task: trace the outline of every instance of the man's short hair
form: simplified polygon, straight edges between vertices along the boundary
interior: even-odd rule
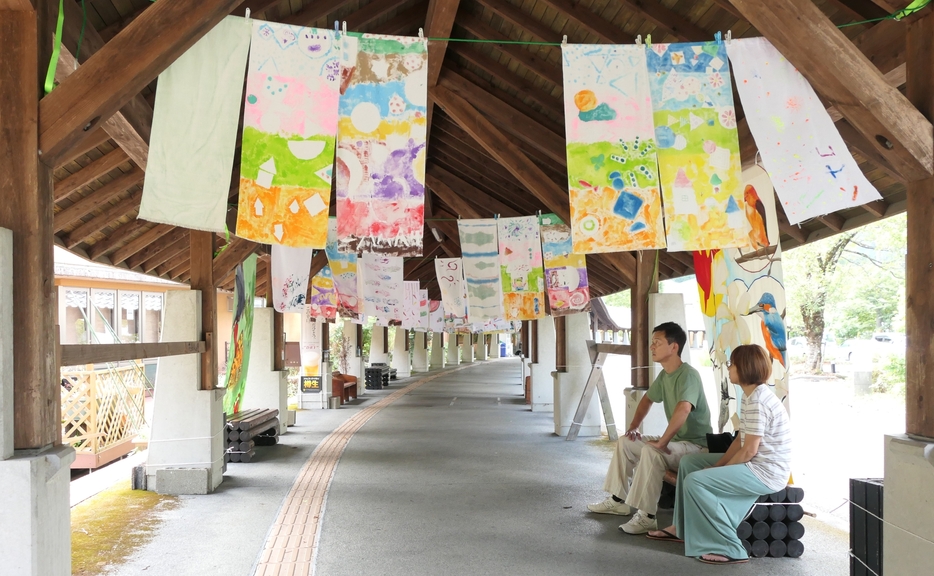
[[[676,343],[678,344],[678,356],[680,357],[683,349],[687,340],[687,335],[679,324],[672,322],[666,322],[657,326],[653,329],[652,333],[660,332],[664,333],[665,338],[669,344]]]
[[[741,345],[736,347],[731,354],[730,363],[736,366],[738,379],[742,384],[755,385],[766,383],[771,374],[772,362],[770,355],[764,348],[755,344],[750,345]]]

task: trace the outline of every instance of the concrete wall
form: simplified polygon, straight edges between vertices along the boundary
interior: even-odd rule
[[[433,332],[431,336],[430,355],[430,369],[433,370],[441,369],[445,367],[445,359],[444,336],[443,332]]]
[[[674,322],[678,324],[687,332],[687,326],[683,295],[679,293],[649,294],[649,330],[665,322]],[[661,372],[662,368],[660,364],[654,362],[650,372],[650,383]],[[681,354],[681,361],[690,363],[690,348],[688,342]],[[649,339],[650,344],[652,336],[650,332]]]
[[[538,320],[537,357],[538,362],[531,364],[531,379],[532,411],[539,411],[548,412],[554,410],[554,379],[552,374],[556,369],[556,336],[554,318],[549,315]]]
[[[13,244],[12,233],[9,229],[0,228],[0,461],[11,457],[14,451],[13,426],[13,323],[12,248]]]
[[[274,371],[274,318],[275,310],[271,308],[256,308],[254,312],[254,319],[247,380],[242,401],[242,409],[275,409],[279,411],[279,434],[286,434],[288,401],[287,386],[287,371]]]
[[[934,566],[934,546],[928,542],[934,541],[934,461],[934,444],[899,435],[885,437],[884,521],[883,538],[883,572],[888,576],[911,576],[931,573]]]
[[[553,381],[554,389],[554,416],[555,434],[566,437],[592,368],[587,340],[593,339],[589,324],[589,313],[579,313],[566,316],[566,327],[567,365],[566,372],[555,372]],[[599,436],[601,432],[601,413],[598,395],[595,391],[583,420],[579,436]]]
[[[390,366],[397,370],[397,378],[406,378],[412,375],[412,367],[409,352],[405,347],[407,340],[405,336],[405,330],[400,327],[392,327],[395,332],[393,343],[392,356]]]
[[[414,347],[412,351],[412,372],[424,372],[428,371],[429,365],[429,361],[426,336],[425,332],[416,331],[414,334]]]

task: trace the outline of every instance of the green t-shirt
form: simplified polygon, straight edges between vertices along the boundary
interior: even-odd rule
[[[654,403],[662,402],[667,419],[670,420],[678,403],[682,401],[690,402],[694,408],[690,413],[681,429],[676,433],[672,441],[686,441],[705,447],[707,446],[706,434],[712,432],[710,415],[699,372],[687,363],[683,363],[680,367],[670,374],[663,370],[648,389],[647,396]]]

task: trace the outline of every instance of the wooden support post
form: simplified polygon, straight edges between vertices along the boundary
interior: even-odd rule
[[[215,235],[211,232],[191,230],[190,235],[190,253],[191,271],[190,284],[192,289],[201,291],[202,337],[205,343],[205,351],[201,356],[201,377],[200,390],[211,390],[217,387],[218,379],[217,354],[215,346],[217,341],[215,335],[217,331],[216,316],[216,291],[213,279],[213,259],[215,244]]]
[[[521,338],[521,342],[522,356],[525,358],[531,358],[531,334],[532,324],[534,321],[528,321],[522,321]]]
[[[632,386],[644,389],[649,387],[649,365],[651,360],[648,348],[651,326],[648,325],[648,294],[657,291],[657,271],[655,267],[655,258],[657,251],[646,250],[638,253],[636,272],[636,281],[631,292],[631,310]]]
[[[907,347],[906,352],[906,430],[908,434],[934,440],[934,343],[934,330],[930,319],[934,316],[934,295],[930,289],[934,280],[934,228],[930,225],[934,217],[934,177],[908,183],[907,208],[906,312]],[[907,95],[912,104],[929,119],[934,120],[934,14],[929,12],[926,16],[910,24],[907,39]]]
[[[538,349],[539,341],[539,321],[536,320],[531,321],[530,340],[530,351],[531,349],[530,359],[533,364],[539,362],[539,353]]]
[[[566,316],[557,316],[554,318],[556,335],[556,372],[567,372],[567,341]]]
[[[266,306],[274,309],[274,310],[273,315],[273,370],[278,371],[285,370],[285,344],[284,317],[282,313],[276,310],[274,308],[272,273],[272,265],[268,267],[269,272],[266,287]]]
[[[0,53],[0,192],[0,226],[13,231],[13,340],[2,345],[12,346],[14,359],[13,375],[14,449],[37,449],[61,443],[59,378],[56,357],[55,321],[56,299],[53,262],[53,213],[51,169],[39,163],[37,137],[39,70],[37,13],[29,8],[18,11],[0,10],[0,42],[5,47]]]

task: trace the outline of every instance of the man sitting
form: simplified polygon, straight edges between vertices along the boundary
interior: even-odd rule
[[[626,433],[618,441],[604,484],[604,489],[612,495],[603,502],[587,505],[591,512],[626,516],[635,513],[630,521],[620,526],[620,530],[630,534],[643,534],[658,527],[655,517],[663,479],[667,470],[677,471],[681,457],[706,450],[706,434],[711,432],[710,416],[699,373],[688,364],[682,362],[680,355],[687,339],[684,331],[677,323],[667,322],[654,328],[650,348],[652,360],[661,364],[663,369],[642,398]],[[653,403],[662,402],[669,425],[661,437],[642,436],[638,431]],[[626,489],[631,475],[631,486]]]

